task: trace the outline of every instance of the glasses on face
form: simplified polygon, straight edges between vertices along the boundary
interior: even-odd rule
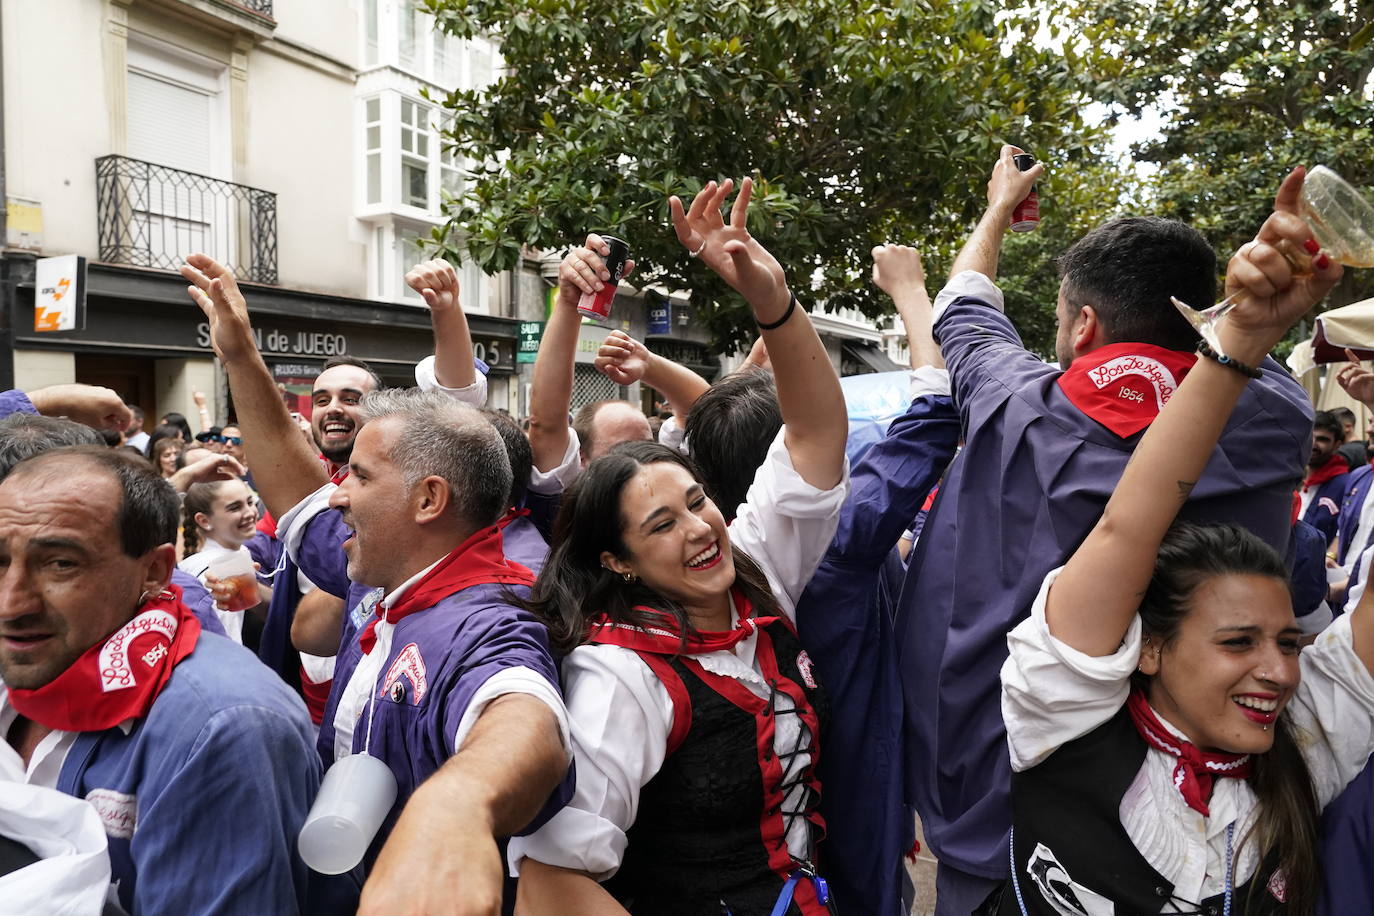
[[[221,436],[216,440],[222,443],[235,446],[240,446],[244,443],[242,437],[235,436],[231,437],[225,437]]]

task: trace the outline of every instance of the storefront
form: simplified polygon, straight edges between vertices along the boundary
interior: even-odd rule
[[[169,273],[93,263],[88,272],[86,322],[80,331],[33,332],[34,287],[30,276],[11,285],[10,308],[15,379],[22,388],[69,381],[108,386],[155,418],[172,409],[186,414],[191,408],[191,391],[204,391],[213,401],[212,413],[219,422],[232,415],[232,399],[210,345],[209,325],[202,311],[188,299],[182,279]],[[367,361],[390,386],[414,386],[413,365],[434,351],[428,312],[424,308],[308,293],[276,287],[243,284],[259,349],[287,394],[308,413],[308,390],[326,359],[345,354]],[[475,356],[489,365],[489,405],[508,408],[519,387],[514,384],[517,320],[470,314]]]

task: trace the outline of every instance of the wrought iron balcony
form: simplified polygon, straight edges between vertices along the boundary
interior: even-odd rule
[[[276,194],[266,191],[123,156],[111,155],[96,159],[99,254],[102,261],[176,271],[188,253],[203,252],[226,264],[242,279],[271,284],[277,283],[277,243]]]
[[[234,3],[269,19],[273,17],[273,0],[233,0]]]

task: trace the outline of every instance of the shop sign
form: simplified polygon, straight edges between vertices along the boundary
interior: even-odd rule
[[[547,322],[541,321],[521,321],[518,327],[518,339],[516,361],[520,363],[533,363],[537,355],[545,328]]]
[[[44,332],[79,330],[84,329],[86,308],[86,258],[75,254],[36,260],[34,332]]]
[[[267,330],[257,326],[252,329],[258,351],[268,354],[326,357],[348,354],[346,335],[314,331],[303,331],[287,332],[279,330]],[[199,322],[196,327],[196,346],[210,349],[211,339],[208,322]]]

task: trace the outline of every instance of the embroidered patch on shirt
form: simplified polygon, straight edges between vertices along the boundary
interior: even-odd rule
[[[128,839],[132,837],[136,827],[137,815],[137,801],[135,795],[122,793],[107,789],[93,789],[86,795],[86,799],[96,810],[108,836],[113,838]]]
[[[389,698],[396,702],[404,701],[404,689],[399,680],[403,677],[411,682],[411,705],[418,706],[428,690],[425,665],[417,645],[411,642],[401,650],[388,670],[379,694],[379,698]],[[400,693],[395,692],[394,688],[402,688]]]

